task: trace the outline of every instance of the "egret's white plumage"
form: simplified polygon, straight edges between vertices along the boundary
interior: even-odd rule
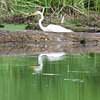
[[[43,14],[39,11],[36,11],[36,12],[30,15],[30,16],[38,14],[41,15],[41,19],[39,19],[39,24],[40,28],[44,31],[55,32],[74,32],[72,31],[73,30],[67,29],[59,25],[50,24],[46,27],[43,27],[42,24],[41,24],[44,18]]]

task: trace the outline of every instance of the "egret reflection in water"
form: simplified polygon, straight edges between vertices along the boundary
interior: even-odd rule
[[[35,72],[37,73],[41,72],[43,65],[43,60],[44,56],[47,56],[47,59],[50,61],[55,61],[60,60],[64,57],[62,56],[66,54],[63,52],[55,52],[51,53],[43,53],[38,56],[38,64],[40,65],[36,66],[33,67]]]

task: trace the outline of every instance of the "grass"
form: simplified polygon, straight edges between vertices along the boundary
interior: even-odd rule
[[[72,19],[72,18],[76,20],[75,18],[79,15],[82,15],[86,17],[84,18],[88,18],[92,16],[89,13],[91,12],[97,14],[100,9],[100,0],[1,0],[0,3],[0,15],[3,15],[5,18],[6,14],[8,17],[7,11],[8,13],[8,7],[6,3],[6,1],[10,1],[8,2],[10,6],[11,14],[14,13],[12,14],[20,13],[26,16],[33,12],[37,11],[35,10],[40,10],[40,11],[54,14],[55,12],[55,15],[60,17],[61,19],[62,17],[58,15],[61,15],[61,13],[59,12],[64,11],[64,13],[68,15],[68,18]],[[12,29],[17,29],[15,28],[17,28],[17,25],[12,25],[8,24],[10,25],[6,25],[4,29],[6,28],[7,29],[7,27],[9,27],[8,29],[11,29],[9,26],[13,27]],[[22,29],[22,30],[24,29],[23,24],[20,28],[20,25],[18,29]],[[58,22],[61,21],[60,19]],[[55,22],[57,22],[56,20]],[[2,24],[2,21],[1,22]]]
[[[10,10],[11,8],[12,13],[20,12],[25,14],[29,14],[29,12],[36,11],[38,9],[42,9],[44,8],[49,9],[45,11],[49,11],[48,10],[52,8],[53,10],[53,7],[57,8],[58,13],[59,11],[61,6],[64,6],[65,8],[70,7],[68,8],[74,10],[83,14],[87,11],[89,12],[91,11],[98,12],[98,9],[100,9],[100,1],[98,0],[9,0]],[[0,3],[0,9],[1,7],[0,12],[1,12],[5,10],[7,11],[6,1],[8,0],[1,0]]]
[[[6,30],[25,30],[25,26],[27,25],[23,24],[15,24],[17,25],[13,24],[5,24],[5,27],[1,29]]]

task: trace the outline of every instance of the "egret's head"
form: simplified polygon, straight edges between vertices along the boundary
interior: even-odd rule
[[[39,11],[36,11],[35,13],[28,15],[30,16],[40,14],[40,15],[43,14]]]

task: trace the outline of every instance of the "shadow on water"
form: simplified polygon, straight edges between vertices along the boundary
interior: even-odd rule
[[[68,43],[70,44],[59,45],[55,45],[57,44],[51,46],[47,45],[43,46],[44,45],[34,45],[30,44],[26,45],[26,44],[19,45],[19,44],[15,45],[11,45],[5,44],[0,45],[0,96],[0,100],[24,100],[34,100],[32,99],[39,100],[90,100],[99,100],[100,98],[100,94],[99,96],[100,90],[100,63],[99,58],[100,60],[99,46],[93,45],[78,45],[72,44]]]

